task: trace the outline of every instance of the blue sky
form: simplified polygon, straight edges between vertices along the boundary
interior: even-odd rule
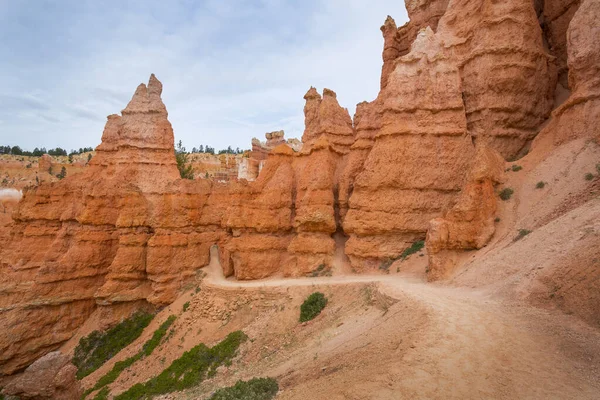
[[[249,148],[252,136],[264,140],[264,132],[284,129],[287,137],[300,137],[303,130],[303,96],[311,85],[321,91],[325,86],[337,92],[339,102],[353,114],[357,102],[374,99],[378,92],[383,40],[379,28],[389,13],[401,26],[407,19],[402,0],[309,0],[299,1],[269,0],[133,0],[129,1],[73,0],[0,0],[0,72],[3,81],[0,93],[0,144],[20,145],[25,148],[58,146],[69,149],[99,144],[106,117],[123,109],[140,82],[146,82],[152,72],[164,83],[163,96],[177,140],[181,139],[188,148],[208,144],[219,149],[229,146]]]

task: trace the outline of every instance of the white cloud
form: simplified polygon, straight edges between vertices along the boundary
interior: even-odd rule
[[[50,6],[30,7],[36,1],[28,0],[21,8],[0,12],[0,35],[10,41],[0,46],[0,58],[10,61],[0,66],[0,73],[14,78],[0,98],[0,117],[4,122],[0,130],[0,144],[18,144],[25,148],[52,147],[78,148],[99,143],[106,115],[121,112],[138,84],[147,80],[153,71],[164,84],[163,96],[176,137],[190,148],[204,143],[221,149],[228,146],[248,148],[252,136],[263,138],[266,131],[285,129],[288,137],[300,137],[303,129],[303,95],[310,86],[331,88],[338,93],[338,100],[353,113],[355,104],[364,100],[372,100],[378,92],[381,63],[382,40],[379,28],[389,13],[401,24],[407,20],[401,0],[344,1],[340,0],[298,2],[277,0],[193,1],[189,0],[112,2],[113,8],[94,2],[73,3],[72,15]],[[48,26],[31,26],[37,21],[36,12],[43,13],[54,22]],[[24,16],[24,24],[9,23],[16,15]]]

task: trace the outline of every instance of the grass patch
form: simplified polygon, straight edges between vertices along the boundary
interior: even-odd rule
[[[99,379],[95,386],[89,389],[84,393],[83,398],[93,391],[104,387],[96,396],[93,400],[96,400],[97,396],[101,393],[109,389],[105,387],[115,381],[123,371],[145,356],[149,356],[160,343],[166,334],[169,327],[172,325],[177,316],[171,315],[154,333],[151,339],[148,340],[137,354],[122,361],[117,362],[110,371]]]
[[[255,378],[248,381],[238,381],[235,385],[217,390],[208,400],[269,400],[273,398],[280,389],[276,380],[272,378]]]
[[[305,322],[313,319],[320,314],[323,309],[327,304],[328,301],[324,294],[320,292],[315,292],[308,296],[301,306],[300,311],[300,322]]]
[[[522,168],[520,165],[512,165],[511,169],[513,172],[517,172],[523,169]]]
[[[545,187],[546,183],[542,181],[539,181],[536,185],[536,189],[543,189]]]
[[[189,309],[190,303],[189,301],[187,302],[183,305],[183,310],[184,312],[187,311],[188,307]]]
[[[408,248],[404,250],[400,257],[404,260],[405,259],[409,256],[423,249],[425,242],[424,240],[420,240],[415,242]]]
[[[109,372],[105,375],[100,378],[92,390],[96,390],[106,386],[114,382],[119,376],[123,371],[132,365],[137,361],[142,358],[142,353],[139,353],[122,361],[117,362]]]
[[[109,389],[105,387],[100,391],[99,391],[93,399],[94,400],[108,400],[109,393],[110,393]]]
[[[584,180],[590,181],[594,179],[594,175],[591,173],[586,173],[584,177],[586,179]]]
[[[526,229],[519,229],[519,231],[517,235],[513,240],[513,242],[515,242],[521,239],[531,233],[531,231]]]
[[[116,400],[134,400],[150,398],[153,396],[183,390],[201,383],[205,378],[214,376],[218,367],[222,365],[230,365],[239,347],[248,337],[241,331],[236,331],[231,333],[221,342],[210,348],[203,344],[198,345],[186,352],[160,374],[144,383],[135,384],[130,389],[114,398]]]
[[[505,201],[509,200],[514,193],[513,189],[509,188],[505,188],[499,193],[499,197],[504,201]]]
[[[120,351],[137,339],[148,325],[154,316],[151,314],[143,312],[139,312],[105,332],[95,331],[88,336],[81,339],[75,350],[72,362],[78,368],[77,375],[77,379],[81,379],[90,374],[96,370]]]
[[[163,337],[166,335],[167,331],[176,319],[176,315],[170,315],[166,321],[162,323],[160,327],[155,331],[151,339],[148,340],[143,346],[142,352],[145,356],[149,356],[160,343]]]

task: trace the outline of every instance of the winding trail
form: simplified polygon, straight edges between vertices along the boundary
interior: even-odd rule
[[[538,309],[521,302],[512,302],[478,289],[431,284],[397,275],[348,275],[289,279],[278,278],[244,282],[224,279],[217,261],[212,261],[203,284],[227,290],[308,286],[321,286],[375,283],[381,293],[396,300],[399,305],[391,307],[388,315],[377,328],[350,337],[343,353],[332,352],[330,357],[341,360],[343,372],[301,380],[279,395],[278,399],[305,399],[309,392],[311,398],[350,399],[600,399],[600,332],[577,319],[560,313]],[[398,342],[398,357],[390,362],[377,362],[377,352],[381,352],[381,345],[389,341],[415,318],[427,315],[427,323],[415,331],[417,338],[408,343]],[[273,369],[273,374],[285,374],[285,369],[310,368],[311,361],[297,353],[282,367]],[[373,352],[374,360],[366,360],[356,353],[357,361],[353,361],[352,352],[375,343],[380,345]],[[408,301],[418,304],[419,316],[412,315],[400,306]]]

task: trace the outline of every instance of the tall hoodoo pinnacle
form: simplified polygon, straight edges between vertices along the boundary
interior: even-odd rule
[[[127,106],[122,112],[122,115],[138,113],[162,113],[167,114],[166,108],[161,98],[162,88],[162,83],[158,80],[154,74],[151,74],[147,87],[145,84],[141,84],[137,87],[136,91]]]
[[[336,93],[330,89],[324,88],[322,97],[313,86],[304,96],[306,103],[304,108],[305,118],[305,129],[302,139],[302,143],[312,143],[324,134],[337,152],[346,153],[349,147],[354,142],[354,131],[352,125],[352,121],[347,110],[339,105]]]

